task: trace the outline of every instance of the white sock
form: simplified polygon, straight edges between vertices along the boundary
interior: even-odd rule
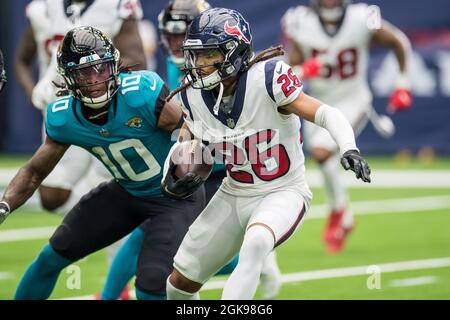
[[[264,275],[277,275],[280,273],[276,258],[276,254],[275,251],[271,251],[266,258],[263,265],[261,273]]]
[[[261,273],[260,280],[260,288],[261,294],[263,299],[273,299],[277,297],[280,291],[282,283],[281,278],[281,273],[278,266],[276,258],[276,251],[271,251],[265,259]]]
[[[167,300],[200,300],[200,297],[198,292],[192,293],[187,292],[177,288],[172,285],[168,278],[166,282],[166,288]]]
[[[274,244],[273,234],[265,227],[258,225],[251,227],[246,231],[241,249],[240,248],[239,260],[238,264],[226,283],[222,296],[222,300],[248,300],[253,298],[258,284],[262,268],[267,256],[273,250]]]
[[[328,200],[329,203],[332,210],[342,210],[347,206],[348,198],[347,194],[346,189],[342,183],[339,173],[340,171],[340,161],[339,154],[336,153],[332,156],[329,159],[319,166],[324,178],[324,185]]]

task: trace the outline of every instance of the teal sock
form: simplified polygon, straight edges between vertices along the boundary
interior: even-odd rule
[[[238,263],[239,256],[237,254],[231,261],[215,274],[218,275],[224,275],[231,274],[237,265]]]
[[[102,291],[101,298],[103,300],[117,300],[125,287],[130,280],[136,273],[138,257],[141,250],[142,243],[144,239],[144,231],[138,227],[131,233],[129,237],[117,252],[111,264],[104,287]]]
[[[57,254],[48,243],[44,247],[36,259],[25,272],[20,282],[14,297],[17,300],[42,300],[46,299],[51,295],[61,270],[62,270],[73,262]]]
[[[142,291],[137,288],[136,289],[136,298],[139,300],[167,300],[167,296],[165,295],[161,295],[149,294]]]

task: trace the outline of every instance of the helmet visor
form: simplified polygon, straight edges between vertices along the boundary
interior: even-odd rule
[[[97,98],[103,95],[108,91],[108,87],[109,81],[114,79],[113,64],[113,60],[107,61],[100,61],[86,65],[84,64],[70,71],[73,81],[75,85],[81,92],[84,97]]]

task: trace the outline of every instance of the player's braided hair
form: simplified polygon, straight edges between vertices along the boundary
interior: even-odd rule
[[[275,57],[284,55],[284,50],[282,44],[277,46],[268,48],[264,50],[257,55],[250,61],[248,63],[244,68],[242,72],[246,72],[254,65],[259,62],[264,61],[271,59]],[[191,80],[185,82],[180,86],[172,91],[166,98],[166,102],[169,102],[175,95],[191,86],[194,82]]]

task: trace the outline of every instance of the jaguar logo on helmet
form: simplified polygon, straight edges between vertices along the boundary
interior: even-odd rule
[[[226,21],[224,28],[225,33],[229,34],[227,35],[232,35],[237,36],[243,41],[247,44],[250,44],[250,41],[246,37],[241,30],[238,25],[232,26],[229,25],[228,21]]]

